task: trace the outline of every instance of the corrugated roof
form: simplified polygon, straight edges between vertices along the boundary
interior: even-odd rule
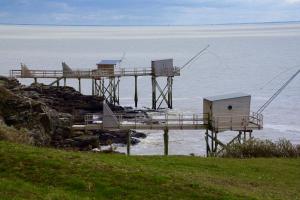
[[[99,65],[99,64],[102,65],[100,64],[107,65],[115,65],[121,62],[121,60],[102,60],[96,64]]]
[[[209,101],[216,101],[220,100],[229,99],[243,97],[252,96],[250,95],[245,93],[241,93],[242,92],[238,93],[233,93],[221,95],[214,96],[203,98]]]

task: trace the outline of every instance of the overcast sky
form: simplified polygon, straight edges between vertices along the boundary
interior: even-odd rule
[[[37,24],[82,25],[189,25],[212,24],[235,23],[250,23],[263,22],[300,21],[300,0],[0,0],[0,23],[23,24]]]

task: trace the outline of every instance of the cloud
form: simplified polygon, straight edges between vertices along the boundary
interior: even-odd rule
[[[201,24],[232,23],[265,22],[263,21],[293,21],[300,20],[300,0],[174,0],[170,1],[160,0],[111,0],[109,1],[101,0],[6,0],[0,0],[0,23],[29,23],[48,24],[46,23],[67,24],[112,25],[163,25],[170,24],[174,25],[178,24],[182,25]]]

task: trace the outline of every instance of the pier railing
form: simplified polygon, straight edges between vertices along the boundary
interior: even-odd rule
[[[132,76],[149,76],[153,74],[153,72],[151,68],[116,68],[112,71],[98,70],[99,69],[89,70],[74,70],[70,71],[56,70],[28,70],[30,69],[22,70],[11,70],[10,72],[10,76],[16,78],[59,78],[63,77],[68,78],[92,78],[111,77]],[[174,73],[175,77],[180,75],[180,70],[177,66],[174,69]]]
[[[241,115],[221,116],[216,116],[212,118],[211,122],[211,126],[215,131],[234,130],[245,130],[262,129],[263,127],[263,115],[261,114],[252,112],[250,115]]]
[[[146,118],[143,114],[137,113],[136,114],[124,115],[119,114],[115,116],[118,121],[117,127],[112,127],[110,128],[129,129],[162,129],[166,128],[171,129],[212,129],[218,132],[229,130],[239,131],[243,131],[263,128],[263,115],[256,113],[252,113],[246,116],[245,115],[227,116],[220,116],[214,117],[209,121],[209,114],[184,114],[162,113],[157,113],[150,115]],[[101,114],[87,114],[85,117],[85,126],[96,127],[103,130],[103,119],[106,117]]]
[[[209,124],[205,123],[205,122],[206,114],[191,114],[193,115],[185,114],[179,114],[165,113],[163,114],[159,113],[153,114],[147,117],[141,114],[137,113],[136,114],[126,115],[119,114],[114,116],[118,119],[118,127],[112,127],[110,128],[131,129],[162,129],[166,128],[173,129],[201,129]],[[85,117],[85,126],[98,126],[99,128],[103,128],[103,120],[105,116],[101,114],[87,114]]]

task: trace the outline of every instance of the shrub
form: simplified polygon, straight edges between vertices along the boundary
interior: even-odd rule
[[[280,139],[279,141],[275,142],[268,140],[251,139],[245,142],[240,144],[240,143],[233,144],[229,146],[226,148],[221,156],[224,157],[244,158],[261,157],[300,157],[300,145],[294,145],[289,141],[285,139]]]
[[[18,130],[13,127],[10,127],[4,124],[3,124],[1,125],[0,126],[0,140],[4,140],[17,143],[30,144],[34,144],[34,140],[33,139],[30,135],[29,131],[26,129],[22,129]]]

